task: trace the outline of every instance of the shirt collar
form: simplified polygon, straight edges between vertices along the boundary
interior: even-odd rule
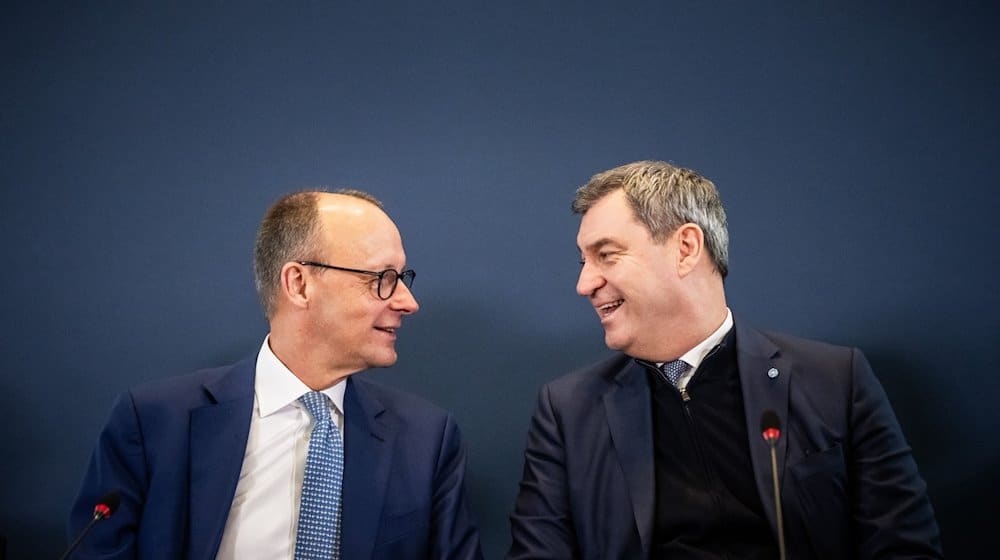
[[[298,398],[312,390],[284,365],[269,347],[269,334],[262,344],[256,363],[255,394],[260,416],[265,417],[289,405],[300,406]],[[329,397],[336,411],[343,415],[343,404],[346,387],[346,378],[332,386],[321,391]]]
[[[700,343],[679,358],[690,365],[692,370],[697,369],[706,356],[719,345],[731,329],[733,325],[733,319],[731,311],[727,307],[727,314],[725,320],[716,330]]]
[[[678,359],[682,360],[690,366],[690,371],[696,370],[704,359],[715,347],[719,345],[728,333],[733,328],[733,317],[730,309],[727,306],[727,315],[722,324],[711,334],[705,339],[690,350],[683,354]],[[657,362],[656,366],[661,368],[664,362]]]

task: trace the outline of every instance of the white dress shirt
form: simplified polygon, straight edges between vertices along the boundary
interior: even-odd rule
[[[287,560],[293,557],[300,499],[309,440],[313,422],[311,415],[297,399],[311,390],[290,371],[272,352],[266,337],[257,358],[254,403],[248,439],[239,480],[216,559],[229,560],[253,558],[262,560],[273,559]],[[346,382],[342,381],[322,392],[331,399],[333,419],[343,435],[343,402]]]
[[[720,344],[725,337],[732,328],[734,323],[731,311],[727,307],[727,316],[721,325],[710,335],[704,340],[679,358],[691,366],[687,371],[678,378],[677,389],[683,391],[696,373],[699,366],[704,359],[716,346]]]

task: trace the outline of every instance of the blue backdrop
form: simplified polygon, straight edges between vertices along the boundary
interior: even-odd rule
[[[422,308],[400,331],[400,363],[390,371],[365,373],[425,396],[456,413],[469,444],[469,481],[489,558],[500,558],[508,543],[507,519],[519,481],[525,435],[537,388],[545,381],[605,355],[600,325],[584,300],[575,295],[577,219],[568,209],[574,189],[596,171],[637,159],[664,159],[699,170],[718,183],[731,221],[730,307],[755,324],[865,349],[890,396],[927,480],[951,558],[984,555],[1000,470],[1000,297],[997,290],[1000,129],[1000,15],[992,2],[731,2],[241,2],[5,2],[0,19],[0,237],[3,241],[0,425],[0,528],[13,558],[56,557],[64,546],[63,523],[96,435],[116,394],[137,383],[231,361],[256,350],[267,330],[251,283],[251,248],[257,223],[268,205],[284,192],[323,184],[363,188],[380,195],[403,232]]]

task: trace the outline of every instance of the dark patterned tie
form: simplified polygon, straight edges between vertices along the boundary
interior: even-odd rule
[[[344,456],[340,432],[332,419],[328,397],[322,393],[313,391],[305,394],[300,399],[315,420],[310,438],[303,483],[294,556],[295,560],[340,560],[340,522]]]
[[[690,366],[682,360],[675,360],[670,362],[666,362],[659,368],[664,378],[672,385],[676,387],[679,379],[683,373],[687,371]]]

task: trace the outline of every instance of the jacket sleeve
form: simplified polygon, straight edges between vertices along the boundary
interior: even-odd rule
[[[862,353],[855,348],[852,352],[852,379],[850,421],[852,426],[848,476],[853,480],[851,502],[857,557],[866,559],[943,558],[939,531],[927,492],[901,428],[884,391]]]
[[[103,496],[112,491],[120,493],[120,505],[111,516],[96,523],[83,540],[72,557],[83,559],[135,559],[137,534],[145,492],[147,476],[142,437],[131,393],[124,393],[116,400],[106,424],[101,432],[91,458],[79,492],[71,510],[68,526],[69,539],[75,538],[92,519],[94,506]]]
[[[571,514],[567,484],[564,441],[557,414],[552,404],[550,391],[547,386],[540,391],[537,408],[531,420],[526,447],[523,474],[514,510],[510,518],[511,525],[512,543],[507,556],[508,560],[529,559],[562,559],[579,558],[580,554]]]
[[[430,558],[449,560],[469,559],[479,560],[483,558],[481,547],[479,530],[467,501],[465,485],[466,457],[459,430],[452,417],[448,414],[444,429],[441,450],[435,474],[431,518]]]

